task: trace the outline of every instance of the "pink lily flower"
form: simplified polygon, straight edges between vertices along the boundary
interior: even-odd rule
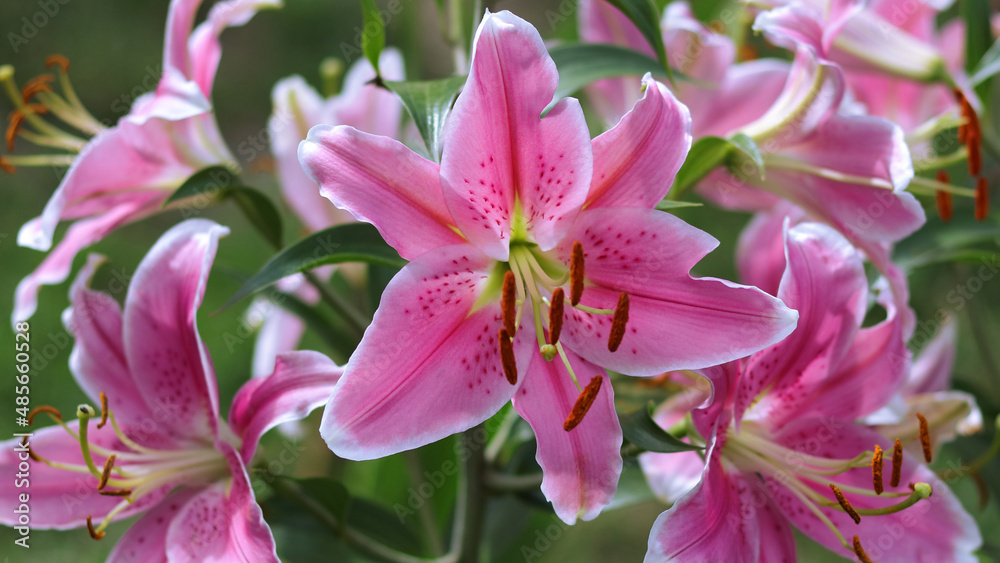
[[[538,436],[538,460],[545,473],[542,490],[565,522],[593,518],[612,497],[621,468],[621,433],[605,368],[641,377],[661,373],[665,367],[709,365],[776,342],[789,333],[796,317],[777,300],[757,290],[714,279],[692,279],[687,271],[718,243],[675,217],[652,209],[665,194],[690,145],[690,117],[664,86],[645,76],[643,96],[615,128],[591,141],[578,101],[564,98],[543,118],[538,117],[551,100],[559,77],[535,28],[508,12],[486,15],[476,35],[471,74],[445,126],[441,166],[423,159],[396,141],[341,127],[314,127],[298,153],[307,173],[322,186],[322,194],[360,220],[371,222],[409,264],[388,284],[382,303],[324,413],[321,432],[333,452],[348,459],[371,459],[418,447],[472,427],[492,416],[510,399]]]
[[[972,435],[982,430],[983,418],[975,397],[967,393],[950,389],[957,342],[957,328],[951,316],[944,318],[937,333],[926,345],[914,361],[911,369],[896,395],[881,409],[865,418],[865,422],[875,427],[878,432],[889,438],[899,437],[905,442],[911,442],[905,447],[914,455],[921,455],[922,445],[913,439],[919,436],[919,423],[915,413],[921,413],[929,422],[931,442],[935,448],[959,435]]]
[[[395,94],[369,83],[375,76],[375,70],[366,58],[360,58],[348,71],[344,78],[343,89],[338,95],[325,99],[298,75],[278,81],[272,92],[273,111],[269,123],[270,141],[284,198],[310,233],[355,220],[349,213],[331,206],[319,193],[319,188],[304,172],[298,160],[298,146],[307,136],[309,129],[320,124],[337,124],[348,125],[365,132],[392,138],[398,138],[402,118],[403,106]],[[259,321],[260,326],[254,350],[254,375],[265,375],[270,373],[277,355],[296,349],[305,331],[305,324],[299,317],[283,309],[259,302],[251,310],[267,310]],[[402,55],[396,49],[387,49],[381,53],[380,70],[385,80],[404,80],[404,69]],[[300,274],[278,282],[280,290],[292,293],[307,303],[315,304],[320,298],[313,288],[304,283]],[[363,272],[346,263],[338,268],[352,281],[363,279]],[[332,268],[325,268],[318,275],[325,280],[331,272]]]
[[[278,561],[272,535],[257,506],[246,468],[264,431],[279,423],[299,418],[326,401],[340,370],[318,352],[303,352],[280,357],[272,376],[252,380],[236,394],[227,423],[220,418],[216,382],[210,356],[200,338],[195,319],[220,236],[229,230],[210,221],[195,218],[173,227],[154,246],[136,270],[122,311],[110,296],[90,290],[86,285],[102,259],[92,255],[73,285],[65,322],[76,338],[69,366],[82,390],[102,408],[80,405],[77,420],[66,424],[55,414],[58,425],[35,431],[25,447],[15,440],[2,443],[0,467],[12,474],[27,450],[33,460],[31,490],[19,492],[10,481],[4,484],[0,523],[15,526],[18,492],[30,493],[31,524],[39,529],[66,529],[87,526],[94,539],[100,539],[110,522],[143,514],[111,552],[109,561]],[[50,406],[38,410],[56,413]]]
[[[155,91],[138,98],[127,116],[108,129],[88,114],[70,90],[65,93],[75,106],[44,91],[39,99],[50,102],[50,111],[81,130],[96,135],[88,142],[43,121],[29,106],[17,101],[27,123],[39,129],[42,144],[79,153],[40,216],[23,225],[18,235],[18,244],[47,252],[52,246],[54,231],[60,221],[77,220],[35,271],[21,281],[16,291],[13,323],[28,318],[35,312],[39,287],[65,281],[77,253],[120,227],[158,212],[171,193],[196,171],[212,165],[236,166],[215,121],[210,101],[212,85],[221,54],[220,34],[226,27],[245,24],[259,9],[280,6],[280,0],[228,0],[214,6],[206,21],[191,31],[201,0],[173,0],[169,9],[162,77]],[[67,64],[62,59],[61,76],[68,86]],[[52,162],[62,162],[66,155],[57,155]],[[3,80],[13,81],[13,70]],[[10,163],[21,162],[15,158],[7,158]]]
[[[678,67],[713,88],[688,83],[679,85],[675,94],[691,109],[694,135],[729,137],[742,132],[757,141],[766,169],[740,173],[738,178],[719,170],[700,184],[702,193],[724,207],[752,210],[770,209],[784,198],[805,209],[814,218],[832,225],[850,238],[880,243],[897,241],[916,230],[926,220],[918,201],[904,190],[913,175],[909,152],[901,131],[890,122],[861,115],[847,115],[841,111],[846,89],[844,75],[837,66],[820,60],[809,50],[800,49],[791,68],[781,61],[761,60],[735,65],[735,49],[730,40],[714,32],[695,19],[686,3],[672,3],[664,15],[664,35]],[[612,38],[591,33],[604,41]],[[639,34],[633,25],[630,33]]]
[[[750,357],[702,371],[713,387],[708,401],[690,415],[688,439],[705,445],[704,460],[693,454],[643,454],[671,458],[643,462],[644,467],[657,471],[650,481],[663,492],[673,492],[676,503],[656,520],[651,533],[646,561],[794,561],[795,545],[790,525],[845,558],[852,553],[863,561],[973,561],[982,539],[974,522],[945,484],[925,465],[901,450],[898,464],[892,461],[893,444],[873,427],[856,421],[880,409],[902,388],[910,365],[900,323],[891,299],[879,296],[888,318],[873,327],[861,328],[869,292],[860,256],[845,238],[825,225],[806,223],[785,230],[786,265],[778,295],[800,312],[799,326],[787,339]],[[710,393],[694,390],[685,404],[697,404]],[[701,471],[696,485],[684,492],[699,462]],[[673,468],[681,481],[668,489]],[[884,463],[876,446],[887,452]]]
[[[905,4],[896,1],[867,3],[857,0],[793,0],[786,2],[773,2],[773,9],[759,13],[753,28],[764,33],[771,42],[794,51],[800,46],[808,46],[820,56],[850,70],[881,72],[921,81],[947,80],[944,56],[935,46],[907,32],[904,26],[894,25],[896,21],[909,20],[912,12],[926,9],[918,6],[920,2]],[[923,4],[929,8],[942,9],[952,2],[946,0],[937,6],[930,2]]]

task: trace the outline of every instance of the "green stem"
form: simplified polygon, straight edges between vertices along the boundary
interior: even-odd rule
[[[995,423],[995,433],[990,448],[985,452],[981,456],[966,467],[965,472],[974,474],[977,473],[992,459],[1000,453],[1000,416],[998,416]]]
[[[523,475],[513,475],[492,471],[488,471],[485,476],[484,485],[488,488],[500,492],[517,492],[536,489],[541,485],[543,477],[542,473]]]
[[[302,273],[306,280],[319,292],[321,299],[337,313],[346,323],[354,335],[360,340],[369,324],[369,320],[360,312],[342,297],[332,290],[310,270]]]
[[[1000,370],[992,353],[992,344],[988,327],[986,327],[981,317],[979,308],[972,306],[966,308],[976,346],[984,365],[991,375],[990,381],[1000,381]]]
[[[440,534],[435,521],[435,517],[432,511],[431,503],[427,502],[421,504],[418,510],[419,517],[424,533],[425,547],[435,555],[439,555],[443,553],[444,549]],[[404,453],[404,456],[412,487],[419,487],[421,478],[421,464],[417,450],[409,450]]]
[[[475,436],[480,425],[462,433],[462,440],[469,455],[461,463],[463,470],[463,478],[460,482],[457,496],[459,501],[456,511],[452,534],[450,555],[454,556],[457,563],[476,563],[478,559],[478,550],[483,524],[484,493],[483,486],[485,467],[484,449],[476,442]]]
[[[454,557],[449,555],[432,559],[417,557],[392,549],[375,541],[358,531],[344,525],[332,514],[316,500],[306,495],[295,485],[283,479],[278,479],[272,485],[281,495],[293,500],[327,526],[347,543],[361,554],[386,563],[455,563]]]

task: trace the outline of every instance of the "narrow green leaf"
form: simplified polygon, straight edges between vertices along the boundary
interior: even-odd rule
[[[228,169],[222,166],[212,166],[199,171],[182,184],[164,203],[165,207],[171,205],[183,209],[184,201],[190,199],[192,205],[201,208],[230,199],[234,201],[251,223],[276,249],[283,245],[282,238],[283,227],[280,213],[268,197],[257,190],[240,184],[239,178]]]
[[[224,166],[213,166],[198,171],[186,180],[164,203],[164,207],[184,199],[195,197],[206,198],[206,203],[216,203],[224,200],[228,195],[226,190],[237,183],[237,177]]]
[[[339,363],[345,362],[354,351],[353,338],[342,322],[333,321],[320,312],[320,308],[308,304],[291,294],[272,289],[267,296],[272,302],[302,319],[308,328],[323,340],[332,351],[331,355],[333,359]]]
[[[698,202],[678,201],[669,200],[665,199],[659,203],[656,207],[657,210],[666,211],[679,208],[700,207],[704,205]]]
[[[713,170],[726,162],[733,145],[728,141],[720,137],[703,137],[694,143],[684,163],[678,172],[666,199],[674,200],[684,193]]]
[[[363,14],[363,28],[361,36],[361,47],[364,54],[376,71],[376,75],[380,76],[379,67],[379,61],[381,53],[385,45],[385,34],[384,23],[378,8],[373,0],[360,0],[361,7]]]
[[[234,186],[229,189],[229,197],[233,199],[247,218],[270,243],[276,248],[281,248],[283,244],[282,221],[279,213],[269,198],[255,189],[241,186]]]
[[[258,273],[248,280],[224,306],[228,307],[241,299],[290,275],[312,269],[323,265],[350,262],[361,262],[374,263],[400,267],[405,264],[396,251],[386,244],[373,226],[365,223],[352,223],[332,227],[306,237],[272,257],[261,269]]]
[[[737,133],[728,140],[730,144],[738,149],[742,155],[751,160],[758,168],[758,170],[764,170],[763,158],[755,141],[743,133]]]
[[[653,0],[606,0],[629,18],[636,26],[653,48],[669,81],[674,82],[669,64],[660,26],[660,15],[656,5]]]
[[[652,402],[649,407],[640,409],[630,414],[619,415],[621,425],[624,438],[634,445],[646,451],[662,453],[673,453],[700,450],[704,448],[686,443],[671,435],[656,424],[651,415]]]
[[[399,97],[414,121],[431,158],[436,162],[440,160],[440,140],[444,125],[456,97],[466,81],[466,76],[456,76],[443,79],[430,81],[385,81],[384,85]]]
[[[984,82],[998,73],[1000,73],[1000,39],[998,39],[982,57],[972,73],[970,80],[971,85],[975,87]]]
[[[550,107],[563,98],[576,92],[588,84],[601,79],[626,76],[641,76],[649,72],[660,78],[665,76],[663,69],[655,59],[631,49],[614,45],[594,44],[563,44],[549,48],[549,53],[557,67],[559,75],[559,84]]]

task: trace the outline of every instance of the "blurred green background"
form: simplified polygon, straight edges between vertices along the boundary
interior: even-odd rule
[[[134,98],[152,86],[159,74],[167,1],[67,0],[16,52],[9,42],[9,33],[23,34],[23,25],[42,9],[35,1],[0,3],[0,29],[8,38],[0,47],[0,64],[13,63],[19,84],[44,71],[43,59],[56,52],[70,58],[72,82],[85,105],[100,119],[118,120]],[[317,87],[320,60],[340,53],[340,41],[351,41],[362,19],[355,0],[288,0],[283,10],[260,13],[249,25],[225,32],[223,57],[214,93],[218,119],[233,152],[244,142],[265,151],[271,86],[285,75],[300,74]],[[983,281],[982,288],[961,312],[946,300],[949,292],[976,276],[976,265],[948,264],[922,268],[913,275],[913,305],[924,320],[950,310],[960,320],[960,349],[955,386],[977,394],[988,426],[986,435],[960,439],[944,450],[936,463],[945,469],[951,461],[974,459],[989,444],[990,422],[1000,409],[999,350],[1000,277]],[[508,498],[491,504],[488,525],[498,540],[490,549],[494,561],[523,561],[522,545],[542,552],[536,561],[641,561],[650,527],[664,506],[654,500],[604,513],[596,521],[565,528],[540,504],[525,519],[524,508],[537,500]],[[272,251],[231,204],[205,210],[204,215],[231,227],[233,233],[222,241],[198,324],[215,362],[224,413],[235,391],[249,376],[252,345],[241,319],[246,302],[211,316],[237,289],[242,278],[255,272]],[[57,185],[61,170],[20,168],[14,176],[1,175],[0,242],[0,319],[9,319],[15,284],[41,261],[41,253],[16,247],[16,234],[21,224],[38,214]],[[39,310],[30,321],[34,354],[31,384],[32,406],[48,404],[67,412],[84,399],[66,367],[71,345],[60,322],[69,283],[42,289]],[[286,470],[300,476],[337,475],[354,495],[371,499],[391,510],[396,502],[406,502],[412,482],[407,456],[349,465],[334,458],[314,433],[308,436],[296,465]],[[451,73],[451,53],[441,37],[435,1],[404,0],[402,14],[389,23],[389,43],[404,48],[410,78],[436,78]],[[83,531],[31,533],[31,551],[13,546],[13,530],[0,530],[0,552],[7,561],[101,561],[127,526],[128,522],[113,525],[106,540],[95,542]],[[120,230],[91,249],[112,259],[95,280],[95,288],[114,287],[113,279],[127,279],[152,243],[181,217],[176,213],[165,213]],[[747,216],[705,208],[679,210],[677,214],[721,239],[723,245],[697,267],[696,274],[736,279],[732,259],[736,237]],[[545,38],[573,37],[576,3],[570,0],[488,2],[491,10],[509,9],[534,23]],[[993,461],[983,475],[992,492],[988,505],[980,510],[977,486],[966,478],[954,488],[987,533],[987,552],[1000,561],[1000,539],[988,532],[1000,529],[1000,463]],[[280,554],[292,562],[342,557],[337,540],[302,529],[276,528]],[[971,222],[971,209],[958,201],[955,221],[946,227],[932,217],[923,237],[907,249],[917,255],[942,243],[949,233],[983,228]],[[0,437],[15,432],[13,369],[0,389]],[[246,181],[278,199],[276,185],[262,159],[245,169]],[[427,470],[437,467],[452,444],[447,441],[416,454]],[[454,495],[452,482],[431,500],[444,523]],[[803,561],[841,560],[803,540],[800,555]],[[994,235],[977,238],[985,248],[996,251],[997,213],[987,225]],[[265,454],[287,447],[280,437],[269,435],[263,446]],[[284,205],[287,241],[296,240],[298,229]],[[308,336],[302,347],[327,351],[320,340]],[[720,2],[698,2],[700,13],[710,15]],[[996,160],[987,159],[987,176],[997,181]],[[13,334],[5,321],[1,333],[13,344]],[[2,357],[14,365],[12,344]],[[13,109],[4,98],[0,111]],[[314,428],[319,419],[314,415],[308,423]],[[548,531],[551,542],[538,539]],[[952,177],[962,183],[960,169]]]

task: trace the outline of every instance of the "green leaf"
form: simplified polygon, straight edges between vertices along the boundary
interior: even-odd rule
[[[223,307],[227,307],[241,299],[290,275],[312,269],[324,265],[348,262],[367,262],[402,267],[405,263],[394,249],[384,242],[374,226],[364,223],[352,223],[332,227],[310,235],[275,255],[262,267],[260,271],[247,281]]]
[[[1000,39],[998,39],[983,56],[972,73],[970,80],[971,85],[975,87],[1000,72]]]
[[[279,213],[268,197],[254,189],[241,186],[230,187],[229,197],[233,199],[247,218],[268,241],[276,248],[281,248],[283,244],[282,221]]]
[[[725,162],[733,145],[728,141],[720,137],[703,137],[694,143],[685,161],[678,172],[667,198],[675,199],[681,195],[716,168]]]
[[[223,166],[213,166],[198,171],[186,180],[164,203],[164,207],[182,200],[195,197],[204,198],[205,203],[215,203],[223,201],[227,196],[227,190],[237,182],[237,178],[230,170]]]
[[[673,81],[660,26],[660,15],[656,5],[653,0],[606,0],[629,18],[636,26],[653,48],[669,81]]]
[[[634,445],[646,451],[662,453],[673,453],[702,450],[703,448],[686,443],[671,435],[656,424],[651,415],[652,402],[647,408],[641,408],[632,413],[619,416],[624,438]]]
[[[384,81],[384,85],[399,97],[414,121],[431,158],[436,162],[440,160],[440,140],[445,121],[459,92],[466,82],[466,76],[456,76],[443,79],[430,81]]]
[[[763,157],[753,139],[742,133],[738,133],[729,139],[718,137],[703,137],[695,142],[677,175],[666,200],[675,200],[716,168],[725,165],[741,169],[746,160],[752,162],[757,173],[763,178],[764,168]]]
[[[764,167],[763,158],[755,141],[743,133],[737,133],[728,140],[732,146],[739,150],[742,156],[751,160],[757,167],[758,171],[763,171]]]
[[[220,203],[228,199],[233,200],[251,223],[276,249],[283,246],[282,238],[283,229],[281,215],[269,198],[257,190],[240,184],[239,178],[224,166],[212,166],[199,171],[186,180],[165,202],[164,206],[172,205],[184,211],[184,200],[190,200],[190,205],[199,209],[214,204]]]
[[[552,102],[547,110],[561,99],[578,91],[583,87],[597,80],[625,76],[641,76],[648,72],[660,77],[665,77],[663,69],[656,60],[642,53],[626,48],[614,45],[592,44],[563,44],[550,48],[549,53],[557,67],[559,75],[559,83]]]
[[[376,76],[380,76],[379,65],[379,61],[381,53],[385,45],[385,33],[384,24],[378,8],[373,0],[360,0],[363,16],[363,29],[361,35],[361,49],[376,71]]]
[[[665,199],[659,203],[656,207],[657,210],[666,211],[679,208],[698,207],[702,207],[703,203],[683,201],[674,201]]]
[[[268,292],[268,297],[272,302],[303,320],[308,328],[318,335],[337,356],[332,358],[339,363],[345,362],[353,352],[351,344],[353,337],[340,319],[332,320],[321,313],[319,308],[308,304],[291,294],[272,289]]]

